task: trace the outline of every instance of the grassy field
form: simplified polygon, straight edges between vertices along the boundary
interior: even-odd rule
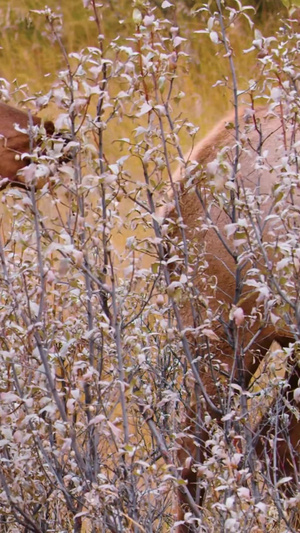
[[[44,8],[44,3],[39,0],[25,0],[21,3],[16,0],[0,0],[1,38],[0,63],[0,76],[7,79],[11,84],[11,93],[15,101],[20,101],[26,92],[33,94],[48,91],[56,76],[58,70],[63,67],[63,60],[57,43],[50,42],[47,26],[43,17],[33,11]],[[227,62],[216,55],[214,46],[207,35],[194,34],[194,30],[204,28],[200,15],[190,18],[188,9],[178,9],[172,12],[174,23],[180,26],[182,36],[188,39],[185,48],[191,56],[190,62],[183,72],[178,83],[178,89],[183,90],[189,97],[181,106],[181,113],[201,127],[200,135],[203,136],[231,105],[229,92],[222,87],[212,89],[212,85],[219,79],[229,75]],[[50,8],[61,13],[63,18],[63,41],[68,52],[80,50],[87,46],[97,46],[96,26],[89,19],[89,12],[84,9],[82,0],[75,0],[70,3],[50,0],[47,4]],[[245,80],[256,73],[256,64],[255,55],[248,54],[246,61],[242,49],[249,48],[252,38],[252,31],[247,22],[240,20],[231,30],[231,40],[235,52],[234,56],[240,89],[245,87]],[[102,31],[108,41],[120,35],[123,40],[129,36],[132,23],[131,2],[127,1],[119,2],[110,1],[104,3],[102,23]],[[259,27],[263,27],[265,33],[272,34],[278,24],[278,17],[275,10],[277,2],[272,13],[260,12],[260,16],[255,18]],[[203,2],[185,2],[196,6]],[[17,90],[25,84],[29,89]]]

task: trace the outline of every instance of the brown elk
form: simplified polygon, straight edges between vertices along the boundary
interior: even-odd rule
[[[178,442],[178,460],[182,476],[193,500],[201,511],[204,495],[198,471],[205,458],[205,443],[208,438],[202,415],[205,411],[220,422],[227,411],[232,384],[239,385],[243,391],[248,388],[252,377],[275,340],[284,348],[299,337],[298,304],[298,261],[299,239],[298,228],[300,199],[297,178],[298,165],[295,141],[299,138],[296,121],[287,121],[282,114],[269,113],[263,108],[255,112],[243,110],[235,127],[225,127],[225,119],[188,154],[187,161],[174,177],[174,182],[178,182],[180,213],[174,206],[165,211],[166,219],[171,223],[169,251],[187,257],[187,243],[192,243],[187,271],[193,283],[193,294],[182,303],[182,322],[184,328],[194,328],[187,336],[191,353],[195,356],[200,385],[196,390],[205,393],[193,399],[185,423],[186,436]],[[277,447],[275,474],[278,478],[291,475],[292,480],[287,486],[286,493],[291,494],[297,482],[300,446],[300,423],[294,414],[290,414],[287,427],[289,435],[287,440],[282,432],[270,454],[269,441],[270,421],[267,413],[256,430],[252,442],[259,458],[270,457]],[[186,494],[178,490],[178,533],[190,533],[198,529],[190,523],[185,522],[185,513],[191,510]],[[300,371],[296,360],[291,356],[288,361],[289,373],[287,379],[289,385],[283,393],[286,401],[294,402],[293,392],[298,386]],[[283,266],[289,249],[292,257],[287,261],[293,272],[288,280]]]
[[[27,154],[31,151],[30,143],[30,139],[28,134],[17,130],[15,125],[22,129],[26,130],[30,124],[41,126],[41,119],[35,116],[30,118],[29,114],[4,103],[0,102],[0,188],[3,189],[9,184],[20,187],[26,188],[24,177],[20,171],[30,163],[30,157],[22,158],[22,154]],[[47,135],[52,136],[54,132],[54,124],[50,121],[45,121],[44,126]],[[35,139],[35,143],[40,142]]]

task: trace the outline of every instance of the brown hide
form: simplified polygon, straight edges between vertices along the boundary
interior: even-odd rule
[[[188,154],[187,160],[199,162],[199,167],[191,172],[192,177],[201,168],[196,178],[197,195],[194,186],[187,188],[187,180],[182,169],[175,174],[174,181],[179,183],[180,208],[188,244],[193,243],[192,257],[193,283],[196,294],[192,309],[190,296],[182,305],[181,316],[184,327],[198,327],[199,335],[188,335],[191,352],[200,359],[199,374],[206,392],[217,408],[225,414],[230,382],[235,381],[244,389],[248,387],[251,378],[275,339],[284,347],[296,339],[288,326],[280,319],[274,328],[267,312],[268,299],[258,302],[258,293],[246,284],[251,277],[249,269],[255,267],[272,282],[272,276],[276,271],[275,261],[267,249],[254,244],[256,240],[244,233],[244,244],[239,246],[234,238],[226,228],[240,217],[250,220],[250,209],[246,206],[252,202],[257,214],[252,219],[252,227],[257,229],[261,242],[271,242],[278,238],[283,240],[284,221],[274,229],[271,222],[266,222],[266,215],[278,214],[283,208],[279,201],[277,209],[272,194],[281,174],[280,159],[286,155],[295,155],[292,146],[295,136],[295,129],[278,117],[266,117],[267,109],[260,109],[254,114],[242,112],[239,119],[240,139],[244,148],[239,156],[239,166],[236,173],[232,170],[235,157],[235,129],[226,129],[224,120]],[[191,406],[185,425],[194,436],[179,441],[178,461],[188,488],[196,504],[201,507],[204,495],[197,487],[198,475],[192,464],[203,462],[207,436],[199,415],[199,405],[203,410],[203,400]],[[290,452],[285,440],[279,440],[277,450],[279,455],[277,478],[290,474],[295,479]],[[170,238],[170,253],[182,254],[182,235],[178,224],[173,226]],[[290,436],[296,456],[300,450],[299,442],[300,424],[294,416],[290,416]],[[267,414],[262,423],[260,436],[257,440],[257,454],[262,458],[265,452],[264,441],[270,427]],[[191,511],[183,495],[179,490],[178,520],[184,520],[184,514]],[[285,393],[292,400],[292,389],[297,387],[299,372],[297,363],[289,379],[290,391]],[[229,147],[221,165],[210,165],[224,146]],[[285,190],[286,202],[299,204],[299,193],[296,186],[291,196]],[[214,340],[212,333],[206,338],[200,334],[204,319],[209,320],[207,328],[219,337]],[[237,323],[231,313],[237,307],[243,309],[244,317],[241,324]],[[267,150],[268,154],[263,168],[257,169],[258,156]],[[193,526],[186,524],[178,527],[178,533],[194,532]],[[172,222],[177,221],[177,215],[173,207],[166,215]],[[205,404],[204,409],[220,420],[222,416]],[[242,262],[237,262],[237,256],[248,251]],[[205,300],[212,312],[213,316],[206,315]],[[272,311],[279,312],[280,298],[277,294],[278,304]],[[295,159],[290,168],[296,170]],[[264,253],[268,254],[267,268]],[[260,281],[257,273],[254,280]],[[287,489],[292,491],[292,482]],[[235,193],[231,186],[235,182]],[[198,448],[193,444],[198,440]],[[206,261],[207,268],[202,267]]]
[[[21,158],[22,154],[30,152],[30,147],[29,136],[16,130],[14,126],[16,124],[23,129],[27,129],[30,124],[30,117],[27,113],[0,102],[0,180],[9,179],[1,183],[1,189],[5,188],[11,181],[15,185],[20,186],[24,185],[23,179],[22,175],[18,175],[18,171],[28,164],[30,160]],[[54,131],[54,124],[48,120],[44,125],[48,135],[52,135]],[[32,117],[32,123],[35,125],[41,125],[41,119],[37,117]]]

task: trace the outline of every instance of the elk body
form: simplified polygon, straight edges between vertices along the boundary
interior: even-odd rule
[[[27,129],[31,124],[41,126],[41,119],[34,116],[31,119],[27,113],[1,102],[0,103],[0,171],[1,189],[5,188],[10,183],[18,187],[26,186],[24,179],[20,170],[30,163],[30,158],[22,159],[22,154],[28,154],[31,150],[29,134],[18,131],[15,127],[16,124],[23,129]],[[51,136],[54,132],[54,124],[50,121],[46,121],[44,125],[47,135]]]
[[[299,137],[296,122],[285,121],[283,116],[268,114],[266,108],[254,112],[240,113],[238,129],[226,128],[224,120],[188,154],[188,160],[197,162],[197,167],[186,163],[186,167],[177,171],[173,180],[179,183],[179,196],[180,214],[172,207],[165,214],[171,224],[170,245],[171,253],[182,254],[183,242],[190,243],[188,270],[193,286],[193,291],[182,304],[181,315],[184,328],[194,328],[187,336],[191,352],[197,360],[197,370],[209,402],[201,394],[193,400],[185,421],[186,436],[178,442],[178,459],[182,476],[196,505],[201,509],[204,493],[197,470],[204,460],[208,434],[203,422],[205,412],[220,421],[228,411],[228,400],[233,391],[230,384],[236,384],[243,390],[247,389],[253,375],[275,340],[284,348],[299,338],[298,306],[300,302],[298,294],[299,212],[298,164],[295,143]],[[300,445],[300,423],[292,413],[285,428],[288,432],[287,438],[282,430],[271,454],[267,444],[270,428],[270,421],[266,413],[252,441],[257,454],[262,459],[277,452],[277,467],[273,463],[275,479],[291,475],[292,481],[285,485],[287,493],[292,494],[297,482]],[[288,362],[289,371],[287,378],[289,385],[284,391],[285,399],[293,404],[293,392],[298,386],[300,371],[295,357],[291,356]],[[178,533],[194,532],[198,529],[191,523],[184,523],[184,514],[191,511],[185,495],[178,490],[178,520],[183,522],[178,527]]]

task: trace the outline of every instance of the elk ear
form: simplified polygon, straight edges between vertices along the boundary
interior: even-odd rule
[[[53,135],[55,130],[55,127],[52,121],[45,121],[44,123],[44,127],[46,131],[47,135],[49,137]]]

